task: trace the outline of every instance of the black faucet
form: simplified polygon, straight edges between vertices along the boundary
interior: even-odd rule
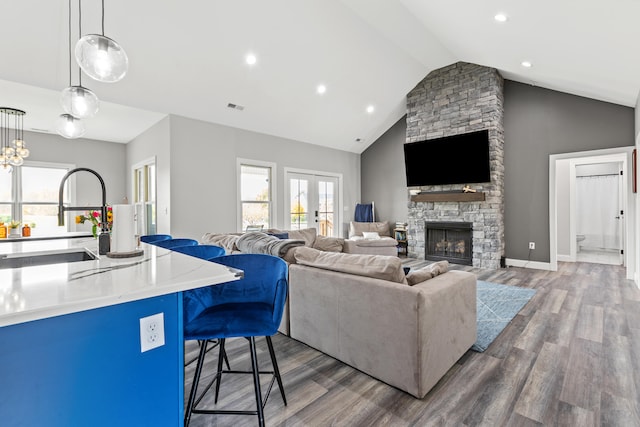
[[[94,170],[87,168],[75,168],[66,173],[60,184],[59,191],[58,218],[58,226],[64,226],[64,215],[65,211],[83,211],[89,209],[101,209],[101,232],[98,239],[99,253],[101,255],[107,254],[110,250],[110,237],[107,222],[106,188],[103,178]],[[73,174],[80,171],[85,171],[94,174],[100,182],[102,194],[102,206],[94,207],[89,206],[79,207],[66,207],[63,205],[64,185],[68,178]]]

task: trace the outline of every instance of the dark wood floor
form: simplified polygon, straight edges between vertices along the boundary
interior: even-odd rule
[[[584,263],[560,263],[558,272],[513,268],[491,271],[458,267],[475,273],[479,280],[537,289],[537,293],[512,322],[484,353],[467,352],[425,398],[417,399],[377,380],[286,336],[278,335],[273,339],[288,399],[288,406],[284,407],[276,385],[265,409],[267,426],[585,426],[640,426],[640,291],[626,278],[623,267]],[[223,381],[221,406],[232,405],[250,408],[254,405],[251,380],[249,375]],[[193,415],[191,427],[256,425],[256,417]],[[228,342],[229,358],[234,368],[249,367],[247,340],[237,339]],[[259,357],[265,367],[269,366],[266,344],[262,338],[259,343]],[[192,365],[186,369],[185,396],[189,393],[193,369]],[[213,373],[216,356],[211,353],[206,370]],[[187,358],[195,353],[196,345],[187,344]]]

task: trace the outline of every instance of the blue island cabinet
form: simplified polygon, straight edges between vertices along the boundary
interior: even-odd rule
[[[161,296],[8,326],[0,327],[0,425],[13,427],[134,426],[180,426],[183,421],[183,374],[182,294],[178,292]],[[140,318],[164,312],[165,345],[142,353],[140,345]]]

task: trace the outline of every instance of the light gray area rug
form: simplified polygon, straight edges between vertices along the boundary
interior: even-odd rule
[[[484,352],[495,339],[533,296],[536,292],[536,290],[481,281],[477,281],[477,341],[470,349],[479,352]]]

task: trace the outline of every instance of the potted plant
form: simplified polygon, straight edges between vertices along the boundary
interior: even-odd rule
[[[9,231],[9,237],[19,237],[21,236],[21,232],[20,227],[21,223],[22,222],[13,220],[8,223]]]

